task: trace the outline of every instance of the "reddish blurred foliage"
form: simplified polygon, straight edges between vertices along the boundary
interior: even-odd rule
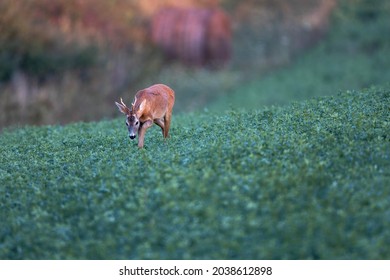
[[[130,41],[143,39],[138,35],[144,32],[143,28],[136,24],[131,24],[137,20],[137,6],[133,1],[121,0],[108,0],[104,1],[88,0],[32,0],[28,1],[24,0],[0,0],[0,40],[13,41],[26,44],[27,52],[29,47],[34,43],[40,47],[47,49],[54,45],[61,45],[68,43],[86,45],[97,44],[100,46],[110,45],[108,47],[119,48],[129,44]]]
[[[36,18],[43,20],[58,29],[65,34],[69,36],[77,36],[84,37],[76,39],[90,41],[91,39],[95,43],[109,43],[111,47],[118,48],[128,43],[130,39],[136,32],[129,23],[134,19],[133,14],[135,6],[131,1],[121,0],[102,1],[90,0],[40,0],[35,2],[35,14]]]
[[[231,54],[231,25],[230,20],[226,13],[220,9],[216,8],[211,9],[203,8],[181,8],[172,7],[168,8],[164,8],[159,11],[153,16],[151,26],[151,36],[154,43],[162,48],[165,54],[170,58],[178,59],[187,64],[199,66],[203,65],[220,66],[225,64],[229,61]]]

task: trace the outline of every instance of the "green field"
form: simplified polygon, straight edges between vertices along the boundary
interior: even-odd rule
[[[3,133],[0,138],[0,221],[0,259],[9,259],[272,259],[390,259],[390,162],[389,119],[390,90],[373,88],[362,92],[347,92],[334,97],[311,100],[286,106],[256,111],[231,111],[224,115],[190,114],[175,116],[170,139],[165,143],[157,126],[147,132],[145,150],[138,150],[135,142],[129,142],[122,119],[97,123],[81,123],[67,126],[31,127]]]

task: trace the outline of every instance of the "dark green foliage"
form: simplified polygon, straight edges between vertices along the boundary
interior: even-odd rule
[[[135,142],[129,142],[123,119],[86,124],[82,123],[66,126],[32,127],[4,132],[0,137],[0,259],[271,259],[390,259],[390,253],[390,138],[389,90],[372,88],[361,92],[346,92],[337,96],[297,103],[285,108],[278,107],[257,111],[233,111],[217,116],[210,113],[178,115],[174,116],[170,139],[164,143],[159,127],[150,128],[146,136],[144,150],[138,150]]]
[[[80,44],[74,43],[72,45],[63,43],[53,44],[49,46],[43,46],[34,42],[30,44],[37,44],[26,48],[24,41],[9,41],[3,42],[0,37],[0,81],[6,81],[10,79],[15,71],[21,70],[34,77],[41,78],[48,77],[51,75],[63,73],[67,70],[84,70],[96,64],[98,56],[96,46],[81,46]]]
[[[336,95],[339,91],[356,90],[374,85],[388,86],[390,74],[390,25],[390,2],[379,0],[372,1],[364,0],[341,0],[339,8],[334,12],[333,21],[327,38],[303,55],[299,56],[290,66],[266,75],[257,74],[258,77],[246,83],[239,83],[236,89],[221,97],[213,104],[209,105],[209,109],[222,110],[229,106],[255,109],[263,106],[287,104],[293,101],[304,100],[316,96]]]

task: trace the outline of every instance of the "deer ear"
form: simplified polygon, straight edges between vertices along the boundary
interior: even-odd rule
[[[141,111],[142,112],[145,107],[145,103],[146,99],[144,99],[139,106],[139,111]]]
[[[129,115],[130,113],[130,109],[124,104],[122,100],[121,99],[122,103],[123,104],[121,104],[117,102],[115,102],[116,106],[118,107],[119,111],[126,115]]]

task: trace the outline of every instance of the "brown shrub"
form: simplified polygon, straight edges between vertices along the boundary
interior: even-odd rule
[[[189,65],[208,65],[219,66],[227,63],[230,58],[231,52],[231,26],[229,17],[221,9],[191,8],[181,8],[172,7],[168,8],[164,8],[157,12],[152,19],[151,28],[151,37],[153,42],[163,50],[167,57],[174,59],[178,59]]]

